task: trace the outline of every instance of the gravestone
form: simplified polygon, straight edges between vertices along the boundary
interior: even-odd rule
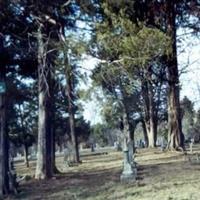
[[[99,150],[100,148],[100,146],[97,142],[95,145],[96,150]]]
[[[63,161],[66,166],[69,166],[70,161],[70,157],[68,148],[66,148],[63,150],[64,156]]]
[[[64,164],[69,167],[70,167],[71,165],[72,167],[75,162],[75,150],[71,142],[69,141],[67,141],[67,145],[66,143],[65,147],[63,151],[64,157]]]
[[[135,182],[136,180],[136,169],[133,163],[133,143],[131,148],[131,146],[128,142],[127,144],[124,144],[124,148],[123,152],[124,156],[123,165],[123,171],[120,177],[120,180],[123,182]]]
[[[114,148],[118,151],[122,151],[122,149],[119,141],[115,141],[114,144]]]
[[[71,147],[66,147],[63,151],[64,155],[64,159],[63,159],[65,166],[70,167],[74,161],[73,158],[74,158],[73,154],[72,149],[69,148]]]
[[[191,138],[190,147],[190,153],[193,153],[193,150],[194,138]]]
[[[139,148],[145,148],[145,142],[141,139],[140,138],[139,144]]]
[[[165,149],[165,142],[164,137],[162,137],[160,142],[161,144],[161,151],[163,152]]]
[[[83,143],[80,143],[79,147],[80,151],[83,151],[84,147],[83,149]]]

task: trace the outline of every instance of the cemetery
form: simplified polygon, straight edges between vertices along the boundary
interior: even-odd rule
[[[200,87],[199,83],[200,71],[200,0],[53,0],[1,0],[0,5],[0,200],[155,200],[200,200]]]
[[[43,182],[40,184],[33,180],[35,165],[35,161],[31,162],[29,170],[24,166],[22,162],[17,163],[16,167],[17,173],[23,176],[30,176],[27,179],[20,182],[22,192],[19,194],[17,199],[59,199],[57,200],[68,199],[72,200],[81,199],[85,200],[114,199],[135,199],[140,200],[147,199],[154,199],[158,200],[163,199],[198,199],[200,193],[199,189],[200,185],[200,181],[197,175],[200,169],[200,159],[198,163],[195,157],[198,152],[200,156],[200,145],[196,144],[194,146],[194,155],[184,155],[180,153],[168,152],[163,152],[159,149],[150,151],[143,148],[138,149],[135,160],[137,163],[137,174],[134,180],[128,183],[122,183],[120,179],[122,172],[122,162],[123,156],[121,152],[117,151],[113,148],[106,149],[109,154],[100,155],[96,156],[92,155],[84,157],[81,156],[82,164],[78,166],[70,167],[63,167],[63,157],[57,157],[58,168],[63,173],[51,179]],[[189,160],[191,156],[195,163]]]

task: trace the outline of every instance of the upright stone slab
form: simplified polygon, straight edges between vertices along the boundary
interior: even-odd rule
[[[133,171],[133,166],[131,164],[129,158],[130,160],[129,155],[129,149],[127,147],[129,146],[125,146],[123,153],[124,153],[123,169],[123,171],[120,177],[120,179],[122,182],[126,182],[130,183],[131,182],[135,182],[136,180],[136,174],[134,169]]]

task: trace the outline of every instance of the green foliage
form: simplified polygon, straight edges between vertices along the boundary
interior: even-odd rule
[[[122,8],[119,13],[112,13],[108,5],[107,7],[105,3],[104,8],[105,18],[102,22],[97,24],[96,29],[97,29],[96,36],[93,41],[94,50],[98,56],[101,61],[98,66],[93,72],[92,78],[97,85],[101,85],[111,93],[116,93],[116,89],[121,90],[122,93],[127,93],[127,95],[131,95],[133,91],[138,84],[138,69],[145,69],[152,65],[154,65],[164,56],[168,56],[171,52],[171,41],[168,36],[161,31],[155,28],[146,27],[143,23],[136,24],[127,16]]]
[[[91,128],[91,135],[90,135],[93,139],[94,141],[98,142],[99,145],[102,146],[108,145],[108,140],[106,136],[106,132],[108,129],[108,128],[105,124],[101,124],[100,123],[93,125]]]
[[[169,55],[170,53],[170,39],[162,32],[157,29],[153,28],[148,28],[144,26],[141,27],[141,28],[135,36],[129,32],[128,36],[123,39],[123,44],[122,48],[124,49],[124,60],[125,64],[135,65],[138,66],[145,67],[151,64],[152,60],[154,62],[164,55]]]
[[[109,18],[101,23],[97,24],[97,34],[96,39],[97,47],[99,51],[99,56],[103,59],[108,63],[110,67],[116,63],[126,68],[136,66],[140,67],[140,66],[144,67],[148,65],[153,61],[164,55],[169,55],[171,52],[171,42],[169,37],[164,33],[158,29],[154,28],[150,28],[141,23],[140,24],[136,24],[130,20],[128,16],[124,13],[123,8],[119,14],[111,13],[105,7],[105,13],[107,16]],[[120,69],[122,68],[118,68],[118,73]]]
[[[171,41],[163,32],[155,28],[146,27],[143,23],[134,23],[122,8],[118,13],[114,13],[110,7],[106,4],[103,5],[105,17],[104,20],[96,25],[97,33],[96,31],[96,36],[93,41],[94,50],[100,59],[102,60],[94,70],[92,77],[94,81],[94,85],[102,86],[106,100],[102,106],[102,114],[107,122],[108,121],[111,126],[118,126],[120,122],[120,118],[123,110],[122,108],[124,105],[127,109],[128,115],[131,116],[131,121],[137,118],[134,114],[141,111],[141,105],[139,108],[139,102],[141,102],[139,92],[137,88],[140,86],[141,72],[143,70],[147,70],[149,66],[157,64],[158,68],[160,65],[158,63],[163,56],[168,56],[171,52],[170,45],[171,47]],[[121,107],[115,105],[120,105],[125,104]]]
[[[7,94],[10,100],[9,99],[8,106],[8,116],[9,116],[8,120],[8,124],[9,136],[11,140],[16,146],[20,146],[24,145],[28,147],[32,145],[32,144],[36,142],[37,130],[37,100],[36,95],[37,91],[35,85],[35,83],[29,84],[27,84],[19,80],[19,77],[16,77],[12,75],[12,76],[8,78],[8,90],[9,92]]]
[[[89,136],[91,132],[89,123],[85,121],[83,117],[82,116],[80,117],[75,119],[75,123],[76,125],[75,130],[77,134],[79,142],[82,141],[87,141]]]

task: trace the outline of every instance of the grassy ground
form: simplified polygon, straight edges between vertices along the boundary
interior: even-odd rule
[[[136,161],[138,162],[138,174],[137,181],[132,184],[124,184],[120,183],[119,179],[122,168],[122,157],[121,152],[110,152],[106,155],[96,156],[91,156],[82,158],[83,163],[78,166],[68,168],[64,168],[60,157],[57,161],[58,167],[63,173],[50,180],[37,182],[39,181],[31,180],[22,183],[20,187],[21,193],[14,199],[30,200],[101,200],[184,200],[200,200],[200,164],[192,164],[187,157],[180,153],[174,152],[162,152],[158,149],[154,149],[150,150],[138,150]],[[17,170],[19,174],[34,174],[35,163],[32,161],[31,166],[27,171],[22,162],[17,164]],[[200,146],[196,146],[195,151],[199,152]]]

